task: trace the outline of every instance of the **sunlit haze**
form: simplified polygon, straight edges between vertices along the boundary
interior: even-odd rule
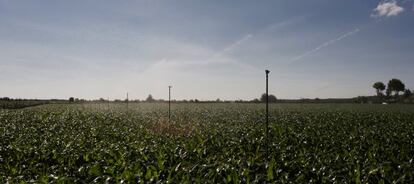
[[[401,79],[407,88],[414,89],[414,2],[410,0],[385,1],[369,0],[277,0],[252,1],[248,0],[232,1],[210,0],[160,0],[122,1],[82,0],[60,1],[53,0],[27,1],[0,0],[0,97],[49,99],[54,98],[66,99],[72,96],[87,99],[109,98],[114,99],[124,99],[128,91],[130,99],[145,99],[150,93],[157,99],[168,99],[168,86],[172,85],[172,98],[213,100],[218,98],[230,100],[258,98],[265,90],[265,69],[270,70],[269,83],[269,92],[280,98],[341,98],[375,94],[372,84],[378,81],[386,82],[392,78]]]

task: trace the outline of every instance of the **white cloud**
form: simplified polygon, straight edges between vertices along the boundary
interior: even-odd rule
[[[392,1],[384,1],[379,3],[377,7],[372,11],[374,11],[371,15],[371,17],[377,17],[375,18],[382,17],[389,17],[398,15],[404,11],[404,8],[398,5],[396,1],[394,0],[390,0]]]

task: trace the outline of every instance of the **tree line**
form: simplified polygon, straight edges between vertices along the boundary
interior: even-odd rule
[[[399,79],[395,79],[395,78],[389,81],[387,85],[386,85],[382,82],[375,82],[372,87],[376,90],[376,93],[378,97],[383,98],[385,98],[384,97],[388,99],[393,97],[396,99],[398,99],[400,95],[401,92],[403,92],[403,97],[407,98],[411,96],[413,92],[409,89],[406,88],[404,83]]]

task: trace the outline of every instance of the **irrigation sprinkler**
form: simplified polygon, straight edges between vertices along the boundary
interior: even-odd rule
[[[268,133],[269,129],[269,116],[268,107],[269,103],[268,86],[268,75],[270,72],[269,70],[265,70],[266,76],[266,130],[265,128],[266,132],[266,142],[265,140],[266,148],[266,156],[267,160],[269,156],[268,150],[268,146],[269,142],[268,137],[269,131]]]
[[[107,101],[109,102],[107,104],[108,108],[108,112],[110,109],[110,101],[109,97],[107,97]]]
[[[168,113],[169,117],[169,121],[170,121],[171,115],[171,90],[172,86],[168,86],[169,90],[169,99],[168,103],[169,109]]]
[[[129,95],[127,91],[126,98],[126,108],[128,112],[129,106]]]

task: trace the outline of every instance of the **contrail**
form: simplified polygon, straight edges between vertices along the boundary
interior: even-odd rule
[[[298,56],[291,59],[290,63],[292,63],[298,61],[307,56],[317,52],[321,49],[322,49],[331,45],[335,43],[353,35],[359,32],[360,30],[360,28],[357,28],[340,36],[334,39],[328,41],[309,51],[303,54]]]
[[[230,51],[240,46],[242,43],[247,41],[253,37],[253,35],[252,34],[248,34],[244,36],[240,39],[230,45],[224,49],[220,52],[215,53],[214,55],[209,58],[213,58],[221,56],[225,53]]]
[[[265,33],[269,31],[286,27],[296,24],[303,21],[307,19],[307,17],[305,16],[299,16],[301,17],[296,17],[292,18],[279,22],[274,23],[255,32],[246,34],[242,37],[229,45],[225,48],[209,57],[209,59],[219,57],[231,51],[236,49],[241,46],[246,42],[253,39],[257,36]]]

